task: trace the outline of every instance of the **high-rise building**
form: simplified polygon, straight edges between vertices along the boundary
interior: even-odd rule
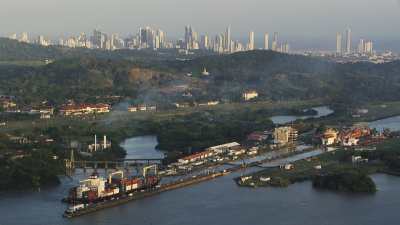
[[[125,44],[123,39],[120,38],[118,34],[112,34],[111,36],[110,43],[110,45],[109,43],[111,49],[109,50],[112,50],[124,48]]]
[[[349,54],[351,53],[351,43],[352,41],[351,30],[349,27],[346,31],[346,53]]]
[[[210,45],[209,43],[209,39],[207,35],[202,35],[201,37],[200,44],[200,48],[203,49],[208,50]]]
[[[198,39],[198,35],[191,26],[186,26],[185,29],[185,41],[186,49],[189,50],[193,49],[197,49],[199,48]]]
[[[364,39],[360,39],[360,41],[358,47],[358,53],[360,54],[364,54],[364,48],[365,50],[364,43]]]
[[[23,32],[21,35],[20,39],[19,40],[20,42],[29,43],[28,33],[27,32]]]
[[[336,53],[339,55],[343,54],[342,53],[342,35],[341,33],[337,33],[336,38]]]
[[[288,54],[290,51],[290,46],[288,42],[286,42],[282,45],[281,50],[282,48],[281,52],[284,53]]]
[[[143,49],[150,48],[154,48],[155,43],[154,41],[154,37],[155,35],[153,29],[147,26],[148,27],[142,28],[141,29],[140,27],[138,36],[139,42],[139,48],[145,48]]]
[[[73,38],[69,38],[64,42],[64,46],[71,48],[75,48],[77,46],[76,42],[77,42],[75,38],[71,37]]]
[[[226,52],[232,52],[231,39],[231,28],[229,25],[226,30],[225,37],[225,47],[224,47]]]
[[[156,50],[160,48],[164,48],[167,46],[167,42],[166,33],[163,31],[159,29],[154,29],[151,27],[147,26],[144,28],[139,28],[139,32],[138,32],[137,36],[124,41],[124,40],[120,39],[119,42],[124,42],[125,47],[127,45],[131,48],[138,48],[143,49],[150,48]],[[185,48],[186,44],[186,42],[181,44],[184,46],[179,45],[180,48]]]
[[[253,50],[255,49],[255,35],[253,31],[252,30],[249,34],[248,50],[252,51]]]
[[[274,40],[272,41],[278,42],[278,33],[276,32],[274,32]]]
[[[264,38],[264,50],[269,50],[269,34],[267,33],[265,33]]]
[[[10,35],[9,36],[8,38],[13,40],[17,40],[17,35],[18,34],[14,33]]]
[[[224,51],[224,44],[223,39],[224,41],[223,35],[217,35],[215,39],[214,46],[214,51],[219,53],[223,53]]]
[[[45,36],[39,35],[36,43],[39,45],[44,46],[48,46],[50,43],[43,37]]]
[[[271,49],[274,51],[278,51],[278,33],[276,32],[274,32],[274,38],[273,40]]]
[[[367,54],[372,55],[374,53],[373,50],[373,42],[371,41],[366,41],[364,45],[364,53]]]
[[[299,132],[295,129],[291,127],[277,127],[279,128],[275,128],[273,135],[274,139],[274,143],[282,145],[292,144],[297,141],[298,133]]]
[[[104,34],[99,30],[96,29],[93,31],[92,42],[94,48],[104,49],[106,47],[105,44],[107,38],[105,34]]]
[[[158,29],[156,33],[156,37],[158,37],[159,43],[158,42],[159,48],[166,48],[167,41],[166,38],[166,33],[163,31],[159,29]]]

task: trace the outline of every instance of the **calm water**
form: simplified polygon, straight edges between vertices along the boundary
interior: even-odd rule
[[[149,198],[140,200],[70,220],[60,217],[65,207],[59,200],[67,192],[67,187],[71,185],[71,181],[65,181],[64,186],[38,193],[17,194],[0,197],[1,225],[57,225],[72,224],[81,225],[85,224],[98,225],[130,225],[134,224],[147,225],[170,225],[205,224],[232,225],[255,224],[296,225],[300,224],[315,225],[358,225],[374,225],[378,224],[397,225],[400,218],[398,214],[398,207],[400,203],[398,196],[398,189],[400,185],[400,178],[384,175],[374,175],[373,178],[380,190],[374,195],[352,195],[323,191],[314,190],[309,182],[292,185],[288,188],[260,188],[256,189],[240,188],[234,184],[232,178],[238,174],[193,186],[165,193]]]
[[[392,131],[400,131],[400,116],[395,116],[397,117],[392,117],[380,120],[379,120],[369,123],[369,125],[371,128],[375,128],[379,131],[381,131],[386,128],[390,129]]]
[[[163,152],[156,149],[157,143],[158,145],[157,137],[155,136],[138,136],[140,137],[135,137],[125,140],[121,145],[126,151],[127,153],[126,158],[129,159],[154,159],[161,158],[165,157]]]
[[[326,106],[320,106],[322,107],[317,107],[311,108],[318,112],[318,114],[314,116],[292,116],[288,115],[274,116],[270,118],[273,122],[274,124],[278,124],[280,125],[290,123],[295,121],[298,119],[318,118],[322,117],[327,116],[335,112],[328,107]]]

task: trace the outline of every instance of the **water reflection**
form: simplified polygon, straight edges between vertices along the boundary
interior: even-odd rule
[[[400,116],[394,116],[396,117],[392,117],[384,119],[371,122],[369,124],[370,127],[373,128],[377,129],[378,131],[382,131],[386,128],[391,130],[392,131],[400,131]]]
[[[127,159],[155,159],[164,158],[164,154],[163,152],[156,149],[156,147],[158,144],[157,137],[155,136],[138,136],[140,137],[135,137],[127,139],[122,143],[121,142],[121,147],[125,149],[127,153],[126,158]]]

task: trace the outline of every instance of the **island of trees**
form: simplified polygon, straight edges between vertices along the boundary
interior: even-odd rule
[[[375,193],[377,189],[375,184],[373,180],[366,174],[361,173],[357,172],[347,172],[342,173],[338,173],[314,176],[312,180],[313,187],[320,189],[325,189],[343,192],[362,193]]]

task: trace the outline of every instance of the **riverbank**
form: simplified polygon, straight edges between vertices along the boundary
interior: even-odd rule
[[[324,123],[326,125],[350,125],[356,123],[368,123],[385,119],[398,116],[400,115],[400,101],[395,101],[393,102],[372,102],[367,104],[355,106],[341,105],[336,104],[330,105],[333,111],[335,112],[327,117],[319,118],[310,118],[305,120],[304,122]]]
[[[365,192],[373,193],[375,189],[366,176],[376,173],[385,173],[391,175],[399,175],[400,167],[399,159],[400,153],[399,147],[400,145],[400,140],[396,139],[386,141],[378,145],[376,151],[364,151],[346,150],[342,149],[335,151],[325,153],[321,155],[298,161],[278,167],[271,167],[258,172],[242,176],[235,179],[238,185],[244,187],[286,187],[292,184],[305,181],[311,181],[322,184],[314,186],[321,188],[334,189],[339,191],[360,192],[367,191]],[[342,177],[351,180],[343,182]],[[325,182],[320,182],[322,176]]]

